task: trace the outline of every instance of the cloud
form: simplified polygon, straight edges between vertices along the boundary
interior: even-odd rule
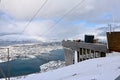
[[[119,16],[120,11],[119,10],[120,6],[119,5],[120,1],[118,0],[100,0],[99,2],[95,0],[87,0],[82,4],[76,8],[67,16],[66,17],[67,20],[71,20],[78,19],[85,20],[91,22],[101,23],[112,22],[112,17],[116,18],[115,19],[115,22],[119,22],[120,14]],[[11,15],[15,18],[18,19],[30,19],[36,12],[44,2],[43,0],[12,0],[3,0],[1,1],[0,10]],[[59,18],[63,15],[80,2],[80,0],[74,0],[76,1],[70,0],[48,0],[47,4],[42,8],[37,17],[42,18],[48,19],[52,18],[54,19]],[[104,17],[110,14],[111,15],[110,18],[106,17],[108,18]]]
[[[111,24],[111,27],[110,29],[110,27],[110,26],[107,25],[104,27],[97,28],[98,34],[97,32],[97,36],[105,37],[106,36],[106,32],[110,32],[111,29],[111,31],[111,32],[118,31],[120,31],[120,24],[114,25],[115,24]]]
[[[23,39],[33,39],[45,41],[54,40],[52,39],[62,40],[66,38],[68,38],[81,33],[85,31],[86,30],[83,30],[85,25],[87,25],[83,22],[77,21],[67,22],[69,21],[64,21],[60,24],[58,24],[56,25],[56,22],[54,20],[40,19],[35,19],[29,24],[30,25],[26,27],[26,25],[29,23],[26,21],[18,21],[20,20],[16,21],[18,20],[14,21],[12,18],[9,23],[8,19],[9,20],[10,18],[8,17],[5,19],[1,19],[1,23],[2,21],[0,28],[1,28],[0,31],[1,32],[0,35],[2,36],[1,39],[3,38],[5,39],[9,38],[7,39],[12,39],[17,40],[15,39],[19,40],[24,38],[22,37],[26,37]],[[9,15],[5,14],[0,16],[4,16],[3,18]],[[57,26],[52,26],[55,25]],[[7,25],[6,23],[7,22]],[[22,32],[24,33],[21,33]],[[29,37],[31,38],[28,38]]]
[[[25,38],[30,39],[45,40],[56,39],[60,40],[74,38],[74,39],[78,37],[81,38],[85,34],[93,34],[97,36],[101,37],[105,36],[105,33],[108,29],[109,28],[97,29],[109,23],[113,23],[117,24],[119,23],[120,15],[119,16],[120,10],[119,12],[120,7],[119,5],[120,1],[118,0],[100,0],[99,2],[95,0],[86,0],[80,5],[72,10],[68,15],[63,18],[61,22],[59,22],[56,26],[56,22],[64,15],[81,1],[82,0],[48,0],[47,4],[43,7],[39,13],[29,25],[26,29],[25,29],[26,25],[31,18],[36,12],[44,2],[44,0],[2,0],[0,6],[0,35],[3,36],[1,37],[6,39],[9,38],[13,38],[15,39],[19,37],[17,36],[21,36],[21,38],[19,39]],[[119,32],[119,26],[115,27],[117,28],[114,27],[114,30],[118,30]],[[23,32],[22,34],[20,33]]]

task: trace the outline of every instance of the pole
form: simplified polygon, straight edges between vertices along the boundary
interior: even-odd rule
[[[8,80],[10,80],[10,63],[9,59],[10,61],[9,52],[9,48],[7,48],[8,54],[8,60],[7,64],[8,68]]]
[[[112,28],[111,24],[108,24],[109,30],[111,34]]]

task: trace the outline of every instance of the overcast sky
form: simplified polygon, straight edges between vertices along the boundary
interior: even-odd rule
[[[94,34],[95,36],[100,38],[105,37],[105,32],[108,31],[109,31],[108,24],[112,23],[112,25],[118,25],[116,26],[112,26],[113,28],[111,29],[118,31],[120,30],[119,24],[120,20],[120,0],[74,0],[48,0],[46,3],[36,16],[32,21],[26,28],[26,26],[31,18],[35,15],[38,10],[46,0],[1,0],[0,7],[0,40],[16,40],[16,39],[20,40],[33,39],[45,41],[55,40],[72,39],[76,39],[80,38],[83,39],[83,35],[86,34]],[[60,21],[59,22],[59,23],[56,22]],[[62,20],[61,18],[62,16]]]

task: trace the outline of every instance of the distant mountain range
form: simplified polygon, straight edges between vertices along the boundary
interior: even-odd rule
[[[0,40],[0,46],[7,46],[19,44],[30,44],[35,43],[47,45],[49,44],[50,45],[55,45],[53,44],[60,45],[61,45],[61,42],[45,42],[34,40],[27,40],[15,41],[4,40]]]
[[[10,40],[4,40],[0,39],[0,46],[6,46],[18,44],[23,44],[36,43],[42,43],[42,41],[32,40],[26,40],[16,41],[12,40],[14,41]]]

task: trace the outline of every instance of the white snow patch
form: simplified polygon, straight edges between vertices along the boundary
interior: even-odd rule
[[[65,66],[65,61],[61,61],[60,60],[56,61],[51,61],[47,63],[40,66],[41,71],[39,72],[45,72],[56,69],[61,68]]]

